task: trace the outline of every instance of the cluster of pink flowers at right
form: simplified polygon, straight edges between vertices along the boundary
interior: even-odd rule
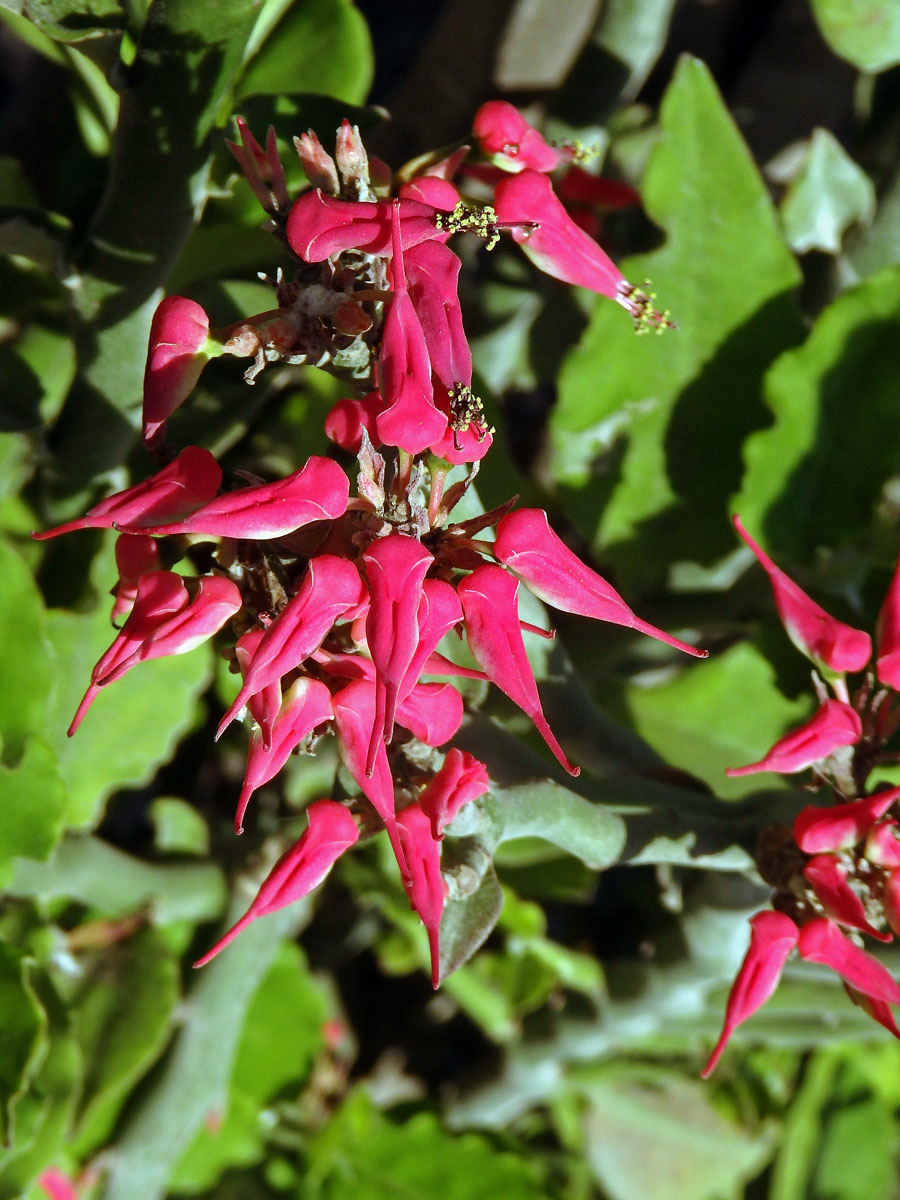
[[[733,776],[765,771],[796,773],[812,767],[815,784],[831,787],[834,803],[805,807],[791,827],[771,826],[760,833],[756,864],[765,881],[774,887],[773,908],[751,917],[751,943],[728,997],[723,1031],[702,1073],[705,1078],[713,1071],[734,1029],[754,1013],[774,994],[786,961],[795,949],[807,961],[826,965],[839,976],[851,1000],[900,1039],[891,1005],[900,1004],[900,986],[883,964],[862,948],[864,935],[884,944],[900,931],[900,787],[881,785],[868,792],[865,783],[875,766],[898,761],[885,747],[900,726],[896,694],[900,689],[900,562],[880,611],[874,668],[871,636],[830,616],[777,567],[735,517],[735,527],[769,575],[779,616],[791,640],[815,665],[814,677],[820,705],[810,721],[781,738],[759,762],[728,771]],[[867,672],[853,696],[848,689],[846,674]]]
[[[143,441],[161,468],[149,479],[99,502],[83,517],[36,536],[43,539],[87,527],[119,530],[113,622],[125,621],[95,669],[69,731],[72,735],[102,690],[144,660],[184,653],[231,625],[229,656],[243,683],[220,723],[217,738],[238,717],[251,723],[247,768],[234,822],[239,833],[253,792],[275,777],[293,752],[311,752],[324,732],[336,734],[341,757],[361,794],[344,803],[327,797],[309,805],[307,830],[274,866],[245,916],[195,965],[202,966],[253,920],[309,893],[360,835],[386,830],[412,907],[427,927],[435,987],[440,977],[439,929],[447,891],[440,864],[443,831],[463,806],[489,790],[487,766],[459,748],[440,751],[456,734],[463,718],[462,694],[451,682],[426,682],[424,676],[474,676],[491,681],[528,715],[564,770],[577,774],[546,722],[522,631],[544,633],[519,620],[519,583],[556,609],[633,628],[699,657],[699,651],[639,619],[617,592],[561,542],[541,509],[513,509],[515,500],[467,521],[450,520],[492,441],[480,400],[472,394],[472,363],[456,291],[461,262],[446,243],[455,232],[475,231],[493,242],[506,230],[545,271],[615,299],[642,328],[671,324],[622,274],[555,195],[549,172],[571,164],[571,149],[556,150],[508,103],[491,101],[477,113],[473,135],[483,160],[472,164],[472,180],[493,189],[493,205],[464,202],[452,181],[471,148],[431,158],[404,180],[367,154],[357,130],[345,121],[338,132],[334,159],[311,132],[294,142],[312,187],[292,203],[272,130],[264,150],[239,120],[242,143],[231,147],[294,267],[272,281],[276,306],[215,335],[200,305],[180,296],[163,299],[152,322],[144,388]],[[221,494],[222,470],[208,449],[171,447],[167,423],[193,390],[208,360],[222,354],[249,358],[248,383],[270,362],[312,364],[352,378],[361,394],[340,401],[324,422],[331,441],[358,457],[357,492],[336,457],[312,456],[293,474],[270,483],[253,476]],[[437,649],[451,630],[464,637],[478,668],[459,667]],[[582,203],[592,192],[583,178],[574,190]],[[172,570],[181,558],[196,570],[195,576]],[[493,541],[476,536],[493,527]]]

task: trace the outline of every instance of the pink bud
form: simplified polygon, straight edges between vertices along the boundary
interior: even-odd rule
[[[877,676],[882,683],[896,690],[900,690],[900,560],[895,570],[878,619],[877,628],[878,646],[876,664]]]
[[[549,172],[571,157],[571,153],[558,150],[549,145],[535,128],[531,126],[514,106],[505,101],[493,100],[485,103],[477,110],[473,123],[473,134],[482,152],[496,165],[507,171],[519,172],[529,168],[539,172]]]
[[[376,698],[375,717],[366,768],[370,774],[378,741],[390,742],[400,688],[418,646],[417,612],[422,597],[425,574],[434,562],[433,555],[415,539],[398,533],[392,533],[373,542],[362,556],[368,584],[370,605],[366,621],[367,644],[376,670]]]
[[[819,854],[809,859],[803,870],[803,875],[811,885],[827,916],[842,925],[859,930],[881,941],[889,942],[893,939],[890,933],[884,934],[873,927],[867,919],[863,902],[847,881],[846,872],[836,857],[830,854]]]
[[[881,866],[892,868],[900,867],[900,826],[896,820],[888,819],[877,823],[869,830],[864,849],[864,856],[866,860]]]
[[[462,696],[451,683],[427,683],[416,685],[398,705],[396,716],[397,723],[411,732],[426,745],[439,746],[451,739],[459,730],[464,714]]]
[[[341,759],[356,782],[384,823],[402,876],[407,880],[408,874],[396,825],[394,799],[394,784],[384,743],[378,740],[371,773],[367,771],[367,759],[375,717],[375,685],[367,680],[358,680],[351,683],[334,695],[332,703]]]
[[[497,526],[494,552],[497,558],[522,580],[534,595],[557,609],[633,628],[697,657],[706,657],[707,653],[678,640],[637,617],[621,597],[603,578],[580,561],[551,529],[545,511],[537,509],[521,509],[503,516]]]
[[[335,196],[340,192],[340,186],[335,161],[325,150],[315,133],[310,129],[307,133],[293,139],[295,148],[307,178],[314,188]]]
[[[399,190],[400,199],[408,199],[423,203],[443,212],[452,212],[461,199],[455,186],[446,179],[433,174],[418,176],[402,185]]]
[[[581,771],[568,760],[544,717],[537,688],[526,653],[519,624],[518,607],[518,582],[497,565],[485,564],[460,581],[457,589],[463,608],[465,628],[469,646],[478,664],[501,690],[528,715],[563,768],[576,777]]]
[[[451,824],[464,805],[486,793],[491,788],[486,765],[467,752],[452,747],[448,752],[443,765],[419,795],[417,803],[430,822],[432,836],[435,841],[440,840],[447,825]]]
[[[356,606],[364,594],[364,588],[356,567],[346,559],[331,555],[322,555],[310,560],[305,577],[297,593],[265,632],[251,661],[242,687],[220,723],[216,735],[217,740],[249,699],[297,668],[317,649],[337,620]]]
[[[445,888],[440,869],[441,846],[432,839],[428,819],[414,803],[402,811],[397,818],[398,831],[410,877],[408,885],[411,908],[418,913],[427,931],[430,950],[433,988],[438,989],[440,978],[439,932],[445,897]]]
[[[91,508],[85,516],[43,532],[31,534],[37,540],[44,540],[78,529],[111,528],[115,525],[129,526],[141,530],[161,521],[169,521],[195,510],[215,496],[222,479],[221,469],[210,452],[200,447],[191,446],[184,449],[174,461],[147,480],[113,495]]]
[[[724,1024],[718,1041],[701,1074],[704,1079],[712,1073],[734,1029],[761,1008],[776,990],[785,962],[798,941],[798,929],[792,920],[782,913],[766,911],[757,914],[750,919],[751,939],[749,948],[729,993]]]
[[[894,803],[900,795],[900,788],[892,788],[848,803],[826,807],[818,806],[806,806],[794,820],[793,834],[797,844],[807,855],[850,848],[860,841],[871,827]]]
[[[351,124],[345,117],[337,131],[335,156],[338,169],[346,184],[354,184],[357,190],[361,185],[368,188],[369,180],[368,156],[357,126]]]
[[[437,237],[440,233],[435,220],[437,208],[412,200],[348,201],[325,195],[319,189],[301,195],[292,207],[287,225],[287,236],[291,248],[306,262],[320,262],[346,250],[357,249],[369,254],[392,255],[392,213],[394,205],[398,205],[401,225],[401,243],[404,250],[417,243]]]
[[[393,295],[384,327],[377,372],[379,389],[387,407],[377,418],[376,425],[379,440],[386,445],[396,446],[410,454],[420,453],[441,437],[447,426],[447,417],[434,407],[430,360],[425,335],[408,291],[400,242],[400,201],[395,201],[391,211],[393,216]]]
[[[796,647],[824,672],[831,674],[862,670],[871,656],[871,642],[869,635],[833,618],[800,589],[768,556],[744,529],[738,515],[733,518],[734,526],[768,574],[773,590],[776,607],[787,634]]]
[[[269,747],[264,746],[262,730],[257,730],[251,735],[247,766],[235,817],[235,830],[239,835],[243,830],[243,818],[252,793],[275,777],[285,764],[293,751],[315,728],[333,717],[331,694],[325,683],[302,676],[295,681],[285,696],[281,709],[272,727]]]
[[[158,570],[161,566],[159,544],[152,536],[144,535],[120,534],[116,540],[115,555],[119,576],[118,582],[112,592],[115,598],[111,616],[113,624],[130,612],[137,594],[137,584],[142,575]]]
[[[825,759],[839,747],[857,744],[863,734],[859,716],[849,705],[834,699],[828,699],[807,723],[779,739],[764,758],[750,765],[726,770],[725,774],[731,778],[766,771],[786,774],[795,773]]]
[[[802,957],[806,960],[826,965],[839,974],[844,981],[860,992],[876,1000],[894,1004],[900,1003],[900,988],[885,967],[876,959],[858,947],[839,930],[838,926],[826,917],[818,917],[804,924],[799,933],[798,948]]]
[[[203,308],[194,301],[178,296],[164,298],[157,308],[151,324],[143,390],[143,440],[148,447],[153,447],[164,438],[166,420],[190,394],[209,358],[222,351],[217,343],[209,344],[209,320]]]
[[[376,418],[385,406],[379,391],[374,391],[359,399],[344,398],[338,401],[330,411],[325,420],[324,427],[326,435],[331,441],[354,454],[359,453],[364,428],[371,438],[376,438]]]
[[[325,799],[312,803],[308,809],[308,827],[301,837],[277,862],[265,880],[247,912],[203,957],[194,963],[195,969],[204,966],[223,949],[252,921],[259,917],[276,911],[305,896],[322,882],[338,858],[358,840],[359,831],[349,810],[333,800]]]
[[[283,479],[267,484],[239,489],[218,497],[180,522],[150,527],[155,535],[194,533],[216,536],[265,540],[284,536],[314,521],[336,519],[346,511],[349,498],[349,481],[345,473],[333,460],[313,455],[302,468]]]
[[[284,171],[278,152],[276,133],[273,126],[269,126],[265,151],[259,144],[241,116],[237,116],[236,121],[241,139],[241,146],[226,139],[227,146],[239,164],[247,180],[264,210],[270,214],[283,213],[290,204]]]

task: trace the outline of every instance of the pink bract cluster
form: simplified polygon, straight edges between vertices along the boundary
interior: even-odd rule
[[[460,260],[446,242],[457,232],[475,231],[493,242],[505,229],[545,271],[614,298],[643,326],[669,323],[632,287],[557,199],[548,173],[572,157],[551,147],[510,105],[496,101],[479,110],[474,137],[489,162],[471,164],[493,188],[493,205],[465,202],[452,179],[467,155],[462,150],[403,180],[394,195],[391,171],[368,156],[356,129],[343,122],[332,158],[312,132],[294,141],[312,187],[291,204],[273,133],[263,150],[240,121],[241,144],[232,147],[276,234],[293,256],[293,276],[278,272],[274,308],[215,335],[201,306],[180,296],[163,300],[153,320],[144,386],[143,439],[161,467],[152,477],[97,504],[82,518],[36,536],[47,537],[87,527],[118,530],[114,619],[124,622],[95,668],[69,732],[73,734],[100,692],[143,660],[186,652],[229,627],[231,659],[243,682],[216,735],[240,717],[251,724],[248,761],[234,823],[240,833],[251,795],[279,772],[292,753],[310,751],[320,735],[331,733],[360,794],[346,803],[324,798],[309,806],[307,831],[277,862],[243,919],[196,965],[204,964],[254,919],[307,894],[360,836],[386,829],[410,902],[429,933],[434,986],[439,982],[439,929],[446,896],[439,862],[444,831],[463,806],[489,790],[487,766],[460,749],[444,748],[461,726],[464,702],[456,686],[430,677],[473,676],[491,681],[528,715],[565,771],[578,774],[547,724],[523,639],[518,603],[520,584],[557,609],[633,628],[696,656],[705,654],[641,620],[603,578],[580,561],[551,529],[545,512],[506,505],[465,521],[451,518],[492,438],[472,389],[472,364],[457,294]],[[269,362],[312,363],[353,377],[357,394],[339,402],[324,423],[332,441],[358,458],[355,496],[346,470],[331,457],[313,456],[285,479],[222,488],[222,471],[209,450],[191,445],[177,453],[167,442],[167,421],[189,395],[209,358],[221,353],[252,358],[249,381]],[[459,667],[438,648],[452,632],[465,639],[477,667]],[[200,573],[194,578],[171,569],[184,556]]]
[[[796,950],[803,959],[828,966],[839,976],[852,1001],[900,1038],[891,1005],[900,1004],[900,987],[882,963],[863,949],[865,937],[888,943],[900,929],[900,788],[881,785],[867,791],[867,778],[878,765],[897,761],[884,747],[900,726],[895,693],[900,687],[900,563],[894,575],[879,617],[875,662],[869,635],[830,616],[775,565],[735,518],[735,527],[769,575],[779,615],[792,642],[815,664],[819,709],[806,724],[782,737],[759,762],[727,772],[732,776],[765,771],[793,773],[812,768],[816,785],[830,787],[834,803],[807,807],[796,818],[791,829],[777,825],[761,831],[756,861],[762,877],[774,887],[773,909],[751,917],[751,943],[728,997],[723,1030],[702,1075],[711,1074],[733,1030],[772,997],[788,957]],[[854,695],[848,688],[846,674],[867,672]]]

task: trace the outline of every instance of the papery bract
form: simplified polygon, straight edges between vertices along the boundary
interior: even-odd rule
[[[241,689],[220,723],[216,735],[218,739],[250,697],[262,691],[302,664],[319,646],[336,621],[358,605],[364,594],[364,586],[354,563],[334,555],[322,555],[310,560],[305,577],[297,593],[265,632],[250,663]]]
[[[477,110],[473,122],[473,134],[482,152],[496,165],[506,171],[519,172],[527,168],[540,172],[549,172],[572,157],[571,151],[561,151],[549,145],[537,129],[532,126],[512,104],[501,100],[493,100],[485,103]]]
[[[202,967],[223,949],[253,920],[282,908],[306,895],[321,883],[339,857],[358,840],[359,831],[349,810],[332,799],[314,801],[308,808],[308,827],[298,841],[280,857],[261,886],[256,897],[243,917],[200,959],[193,964],[195,968]]]
[[[803,869],[803,875],[811,885],[827,916],[844,926],[860,930],[881,941],[892,941],[891,935],[880,932],[868,921],[862,900],[848,883],[845,870],[834,855],[825,853],[816,855],[809,859]]]
[[[859,671],[865,666],[871,655],[871,640],[867,634],[833,618],[817,604],[777,566],[744,529],[739,517],[735,514],[733,521],[736,530],[753,552],[768,575],[772,586],[776,607],[787,634],[797,648],[827,674],[841,674],[847,671]]]
[[[537,687],[526,653],[519,622],[518,607],[518,582],[500,567],[485,563],[459,582],[457,590],[463,607],[465,629],[470,650],[479,666],[496,685],[528,715],[563,768],[576,777],[581,771],[569,761],[552,732],[543,714]]]
[[[317,189],[336,196],[340,189],[340,184],[334,159],[325,150],[316,134],[311,130],[292,139],[302,168],[313,188]]]
[[[301,469],[282,479],[266,484],[239,489],[216,498],[180,522],[148,527],[156,535],[194,533],[212,536],[266,540],[284,536],[314,521],[336,519],[346,511],[349,498],[349,480],[338,464],[327,458],[312,455]],[[119,518],[118,525],[126,524]]]
[[[827,965],[858,991],[877,1000],[893,1004],[900,1004],[900,988],[886,968],[876,959],[857,946],[843,934],[835,923],[826,917],[816,917],[802,926],[797,943],[800,954],[806,960]]]
[[[778,740],[762,760],[745,766],[726,770],[725,775],[735,777],[766,771],[784,774],[796,773],[826,758],[840,747],[857,744],[862,735],[862,727],[859,715],[847,704],[829,697],[807,723]]]
[[[684,643],[638,617],[615,590],[599,575],[579,560],[550,528],[547,513],[538,509],[520,509],[503,516],[498,523],[493,551],[496,557],[516,575],[534,595],[557,609],[632,628],[697,657],[707,657],[707,652]]]
[[[441,846],[432,839],[429,821],[416,805],[410,805],[397,816],[398,831],[409,876],[408,883],[410,906],[420,917],[427,931],[430,951],[433,987],[437,990],[440,980],[439,932],[445,897],[445,888],[440,869]]]
[[[430,822],[432,838],[440,840],[447,825],[451,824],[464,805],[489,791],[490,783],[486,765],[467,752],[452,747],[447,753],[443,766],[432,778],[420,794],[417,803]]]
[[[714,1069],[734,1029],[751,1016],[772,996],[777,987],[785,962],[798,941],[798,929],[792,920],[782,913],[765,911],[750,918],[751,942],[729,994],[723,1028],[718,1041],[701,1074],[706,1079]]]
[[[876,669],[878,679],[884,684],[896,690],[900,690],[900,562],[899,560],[880,611],[877,626],[877,646]]]
[[[209,358],[221,353],[223,347],[209,338],[209,320],[203,308],[194,301],[178,296],[170,296],[161,301],[152,319],[143,387],[143,440],[148,447],[155,447],[164,437],[166,420],[192,392]]]
[[[208,502],[217,493],[222,477],[221,469],[210,452],[200,447],[188,446],[171,463],[145,481],[107,498],[91,508],[85,516],[45,531],[31,534],[37,540],[45,540],[77,529],[111,528],[115,525],[134,527],[142,531],[147,527],[184,516]]]
[[[870,828],[900,797],[900,787],[895,787],[844,804],[828,806],[807,806],[795,818],[793,826],[794,841],[807,855],[850,848],[862,839]]]
[[[292,207],[287,225],[287,237],[292,249],[307,262],[319,262],[343,251],[354,249],[377,255],[390,255],[392,251],[392,213],[394,205],[399,205],[402,249],[440,235],[435,218],[439,209],[415,200],[348,201],[325,195],[318,189],[301,196]]]
[[[235,831],[240,834],[243,828],[243,818],[253,792],[271,780],[283,767],[296,747],[317,727],[333,717],[331,694],[325,683],[304,676],[296,680],[285,695],[280,711],[271,728],[267,747],[262,729],[257,729],[251,734],[247,765],[235,817]]]

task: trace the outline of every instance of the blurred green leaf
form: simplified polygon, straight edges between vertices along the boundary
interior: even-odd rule
[[[661,131],[645,175],[643,195],[648,214],[666,230],[666,245],[651,254],[624,264],[625,274],[638,283],[647,275],[680,327],[659,338],[636,338],[616,305],[597,300],[588,330],[566,362],[559,382],[559,402],[551,414],[552,477],[567,490],[567,512],[598,542],[633,596],[637,582],[660,584],[670,563],[684,560],[710,562],[733,547],[727,521],[727,498],[740,484],[742,439],[766,420],[758,395],[762,369],[778,352],[798,339],[801,324],[790,294],[800,280],[797,266],[780,236],[768,192],[704,65],[684,56],[666,92],[660,112]],[[606,454],[606,478],[590,483],[593,462]],[[637,539],[629,552],[618,544]]]
[[[503,893],[493,867],[489,864],[476,889],[470,894],[461,898],[451,898],[445,905],[440,928],[440,976],[443,981],[467,961],[485,941],[496,924],[503,907]]]
[[[25,14],[43,32],[57,40],[66,42],[75,41],[105,33],[120,31],[123,25],[123,6],[120,0],[26,0],[24,6]]]
[[[830,1115],[824,1128],[822,1150],[815,1172],[815,1193],[835,1200],[892,1200],[898,1193],[897,1153],[900,1136],[895,1118],[885,1107],[873,1098],[861,1099]]]
[[[816,249],[833,255],[840,251],[844,233],[855,224],[869,224],[875,213],[875,188],[870,178],[849,156],[834,136],[826,129],[816,128],[798,172],[792,180],[781,202],[781,214],[788,242],[797,253]]]
[[[105,1141],[130,1090],[155,1061],[167,1041],[179,992],[179,966],[157,932],[145,929],[134,936],[105,949],[89,976],[77,1009],[76,1035],[83,1052],[86,1070],[79,1101],[79,1113],[73,1149],[78,1156],[85,1156]]]
[[[812,11],[822,34],[835,53],[845,58],[862,70],[875,72],[883,70],[900,62],[900,10],[894,0],[811,0]]]
[[[21,753],[26,736],[32,732],[48,733],[48,696],[55,673],[51,648],[47,638],[46,616],[42,598],[22,558],[4,541],[0,540],[0,579],[4,580],[0,593],[0,627],[17,652],[5,654],[3,687],[0,691],[0,736],[3,740],[3,754],[9,762]]]
[[[900,423],[897,419],[895,335],[900,312],[900,270],[891,267],[838,297],[821,315],[804,345],[781,356],[764,381],[766,401],[775,418],[772,426],[753,435],[746,444],[746,476],[735,506],[747,525],[778,551],[808,560],[819,545],[834,547],[858,542],[860,531],[869,525],[886,481],[896,474],[900,445]],[[859,469],[862,454],[866,469]]]
[[[45,1016],[29,984],[27,966],[21,953],[5,943],[0,943],[0,1011],[4,1015],[0,1035],[0,1144],[9,1145],[13,1130],[16,1104],[35,1066],[35,1060],[42,1047],[45,1024]]]
[[[197,809],[185,800],[176,797],[160,796],[151,803],[149,815],[154,827],[154,844],[156,849],[163,853],[205,856],[209,853],[209,829],[206,822]]]
[[[258,94],[277,94],[294,92],[301,81],[304,91],[336,96],[351,103],[362,103],[371,85],[373,68],[371,45],[365,20],[350,0],[295,0],[248,64],[238,84],[238,98]]]
[[[22,757],[17,766],[11,769],[0,764],[0,793],[3,797],[3,820],[0,824],[0,884],[5,885],[11,877],[13,860],[18,857],[40,860],[46,860],[63,831],[68,804],[68,798],[55,756],[46,743],[35,736],[26,741]]]

